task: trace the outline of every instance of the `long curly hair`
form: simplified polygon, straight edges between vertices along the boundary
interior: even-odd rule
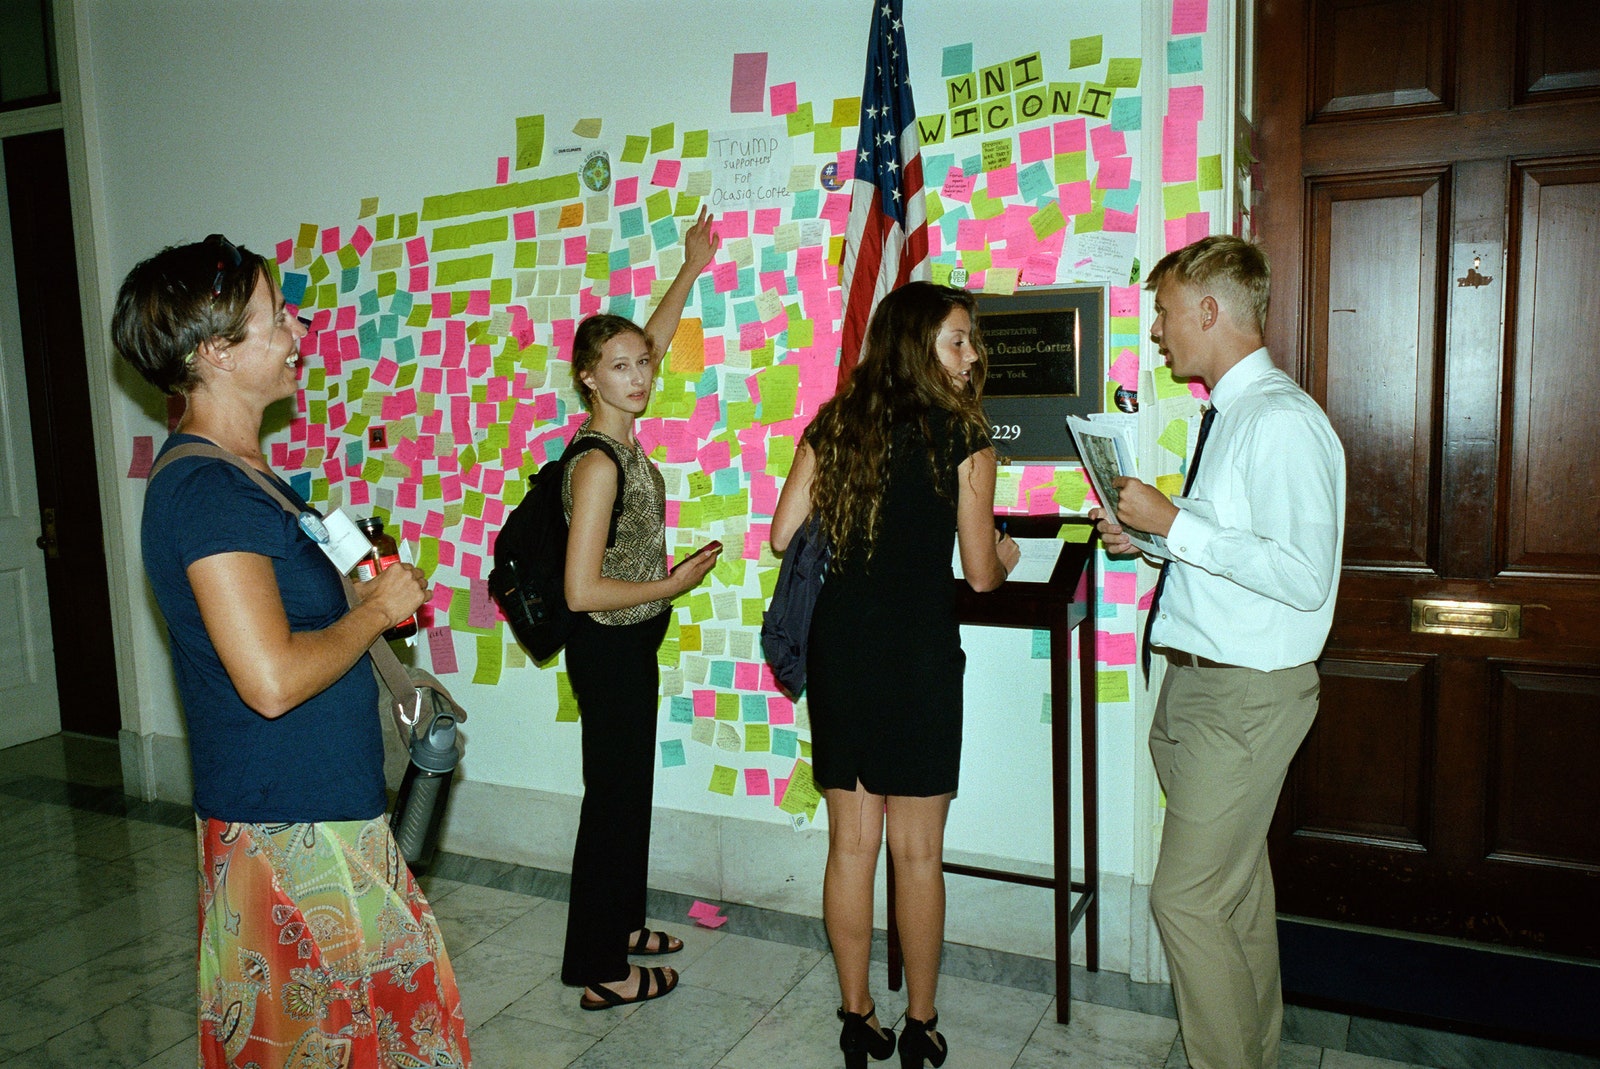
[[[891,292],[876,306],[864,342],[861,360],[844,387],[822,407],[804,435],[817,460],[811,490],[812,509],[832,547],[836,562],[871,554],[880,529],[880,507],[888,479],[893,428],[900,423],[914,423],[927,447],[928,461],[941,493],[947,492],[937,470],[928,418],[935,409],[950,412],[958,439],[964,437],[968,444],[987,439],[987,424],[980,404],[988,359],[979,335],[975,298],[966,291],[927,282],[911,282]],[[942,324],[956,308],[965,309],[972,320],[971,343],[977,357],[968,382],[958,385],[940,363],[936,345]]]

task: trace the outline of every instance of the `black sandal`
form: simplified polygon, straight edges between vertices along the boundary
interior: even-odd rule
[[[656,956],[674,953],[683,950],[684,942],[665,932],[653,932],[647,927],[640,930],[641,934],[629,945],[628,954],[639,956]],[[649,949],[651,935],[659,936],[656,949]]]
[[[677,985],[679,978],[676,971],[669,968],[656,967],[647,969],[639,968],[638,987],[632,996],[625,996],[607,987],[600,985],[587,985],[580,1001],[580,1008],[586,1011],[598,1011],[652,1000],[671,992]]]

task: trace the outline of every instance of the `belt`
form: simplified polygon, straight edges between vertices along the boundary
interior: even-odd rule
[[[1163,648],[1162,653],[1172,665],[1187,667],[1215,669],[1237,669],[1241,666],[1221,662],[1179,650]]]

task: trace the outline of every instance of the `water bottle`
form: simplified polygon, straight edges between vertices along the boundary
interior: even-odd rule
[[[369,517],[358,521],[358,526],[373,545],[373,554],[357,563],[356,572],[359,580],[367,581],[376,577],[378,573],[399,561],[398,548],[394,539],[383,530],[383,521],[377,517]],[[384,632],[384,637],[389,640],[409,639],[418,632],[417,618],[414,614]]]
[[[457,730],[455,717],[449,713],[436,714],[421,733],[414,732],[409,749],[410,760],[398,792],[395,812],[391,820],[391,830],[407,863],[414,868],[426,867],[431,861],[453,774],[459,759],[456,743]]]

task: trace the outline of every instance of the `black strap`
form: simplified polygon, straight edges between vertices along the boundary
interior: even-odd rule
[[[1166,582],[1170,561],[1164,560],[1161,566],[1146,619],[1142,640],[1141,665],[1148,680],[1151,661],[1151,636],[1161,596]],[[1183,489],[1183,495],[1187,496],[1193,486],[1206,442],[1212,427],[1217,410],[1214,404],[1207,407],[1203,415],[1193,457],[1190,462]]]

